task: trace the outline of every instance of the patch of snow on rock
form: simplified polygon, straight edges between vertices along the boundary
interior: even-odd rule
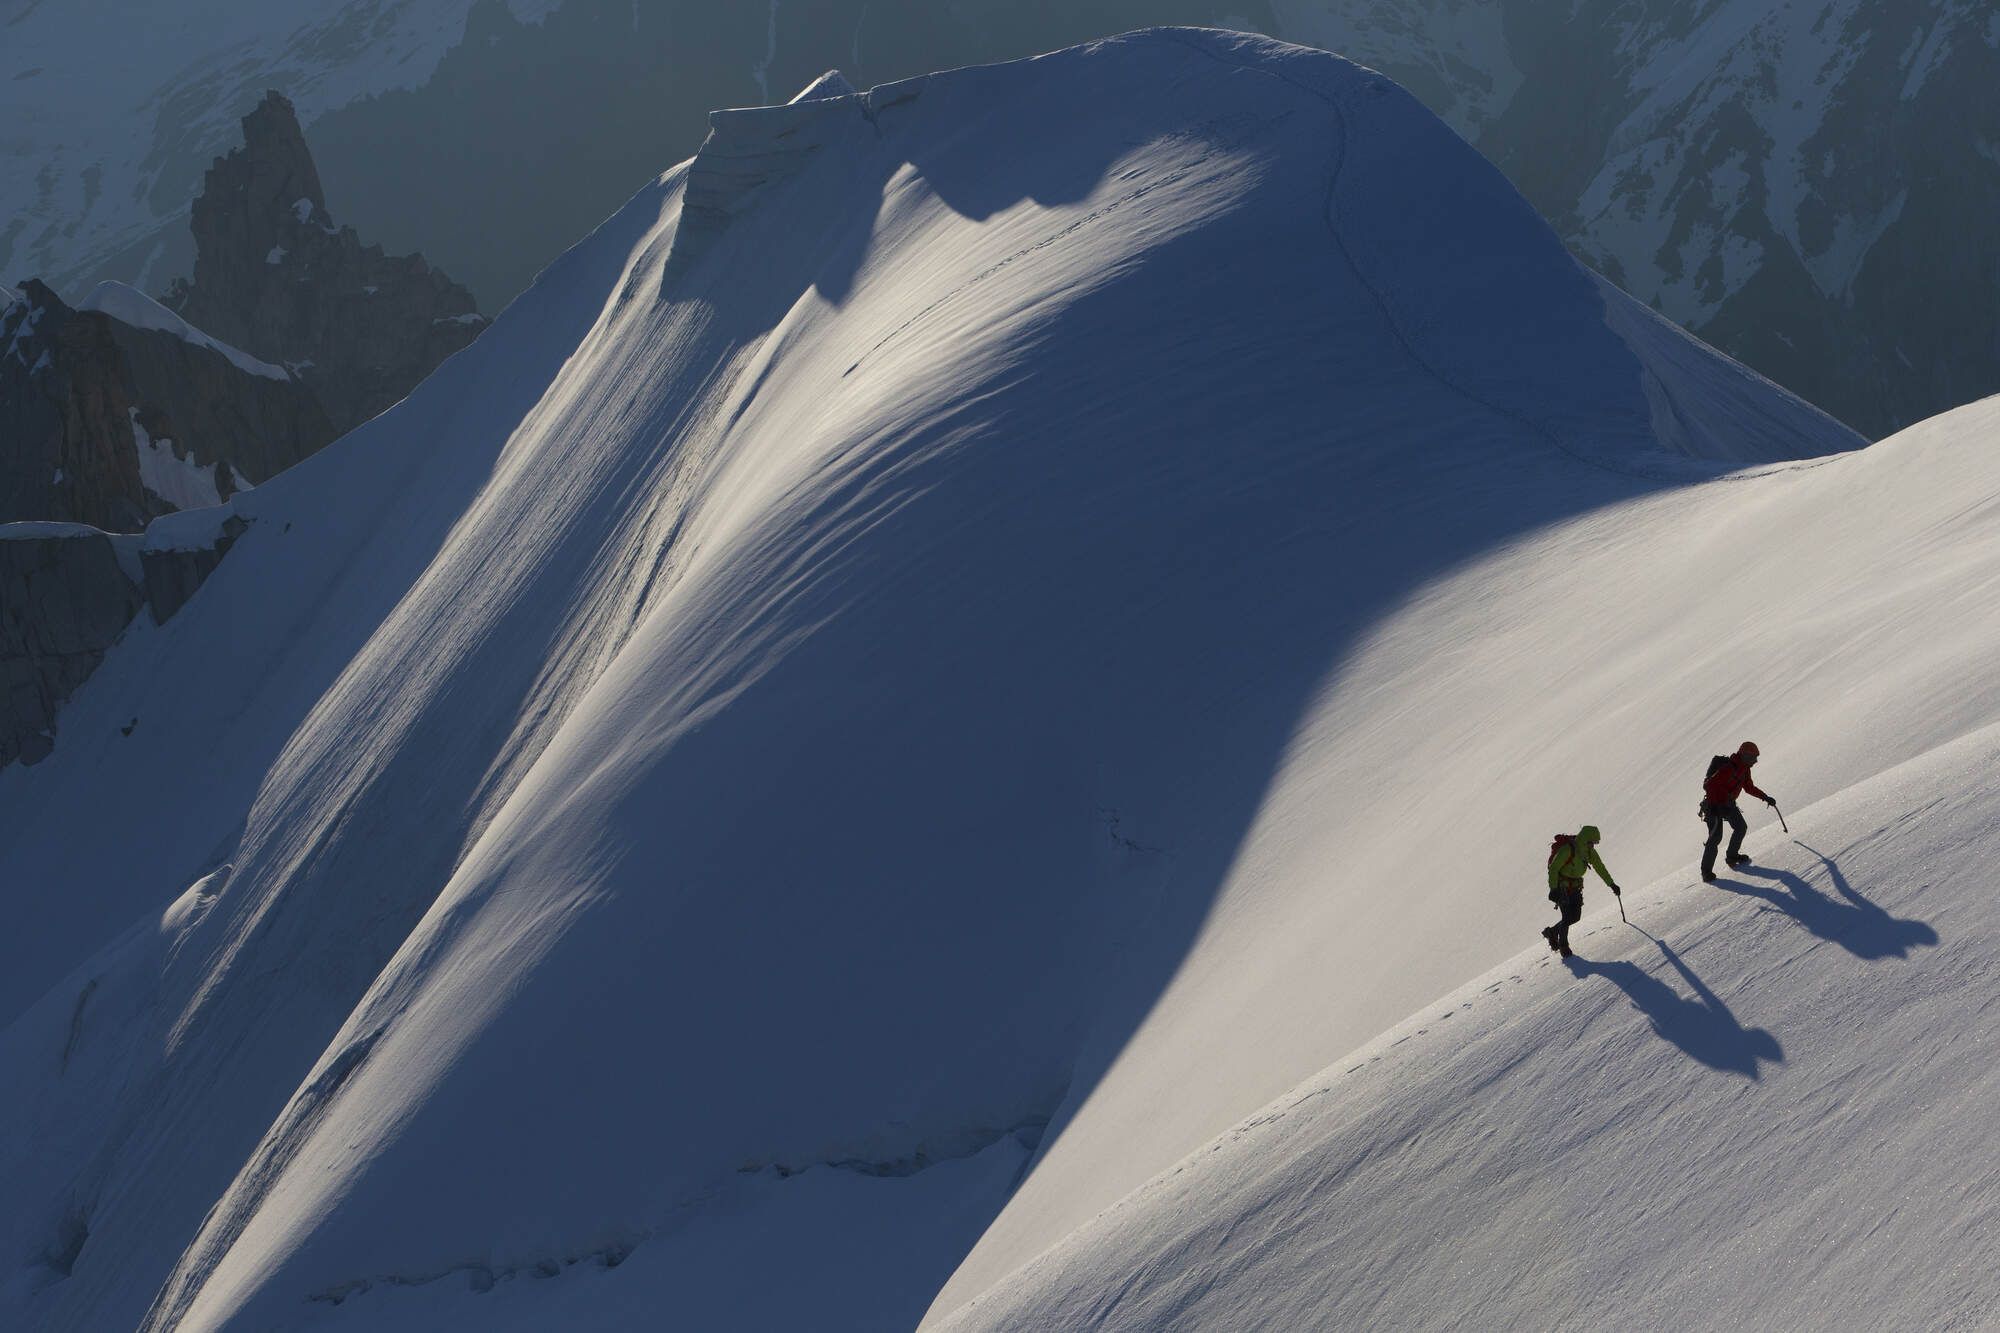
[[[137,408],[129,409],[141,481],[146,489],[163,501],[181,510],[218,505],[221,499],[216,482],[215,465],[204,466],[176,454],[170,438],[153,439],[139,421]]]

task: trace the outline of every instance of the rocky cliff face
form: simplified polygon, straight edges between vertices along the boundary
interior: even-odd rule
[[[312,388],[340,432],[368,419],[400,399],[442,360],[469,343],[486,326],[471,293],[417,255],[391,256],[331,221],[318,175],[291,103],[273,91],[243,121],[244,145],[215,161],[193,206],[192,225],[197,251],[192,282],[177,283],[165,303],[193,325],[260,358],[286,365]]]
[[[121,306],[137,323],[103,311],[71,308],[40,282],[30,281],[0,315],[0,523],[28,520],[82,523],[111,532],[138,532],[152,517],[185,508],[216,504],[244,486],[257,484],[333,439],[334,427],[308,387],[286,373],[203,341],[191,330],[146,326],[140,294],[121,288]]]
[[[214,569],[247,525],[231,512],[216,510],[192,525],[170,518],[145,534],[110,534],[82,524],[44,523],[0,524],[0,768],[19,760],[33,765],[53,750],[61,705],[92,673],[142,609],[162,624],[174,615]]]
[[[290,104],[274,92],[244,120],[245,145],[214,164],[194,209],[195,282],[178,286],[170,310],[124,284],[106,282],[74,309],[38,280],[0,293],[0,765],[48,753],[61,703],[87,678],[142,605],[163,621],[191,597],[242,529],[232,517],[198,540],[155,541],[131,535],[175,511],[206,509],[275,474],[398,400],[444,358],[470,342],[485,325],[469,294],[418,256],[391,257],[331,222],[316,171]]]
[[[1533,6],[1519,0],[1510,32],[1535,72],[1477,139],[1596,269],[1709,341],[1874,437],[2000,389],[2000,235],[1991,224],[2000,199],[2000,15],[1993,7],[1922,0],[1833,0],[1812,4],[1741,0],[1699,6],[1653,3],[1625,8]]]
[[[20,759],[33,763],[50,753],[57,711],[71,692],[91,674],[143,603],[143,593],[125,565],[136,565],[136,552],[119,550],[119,542],[135,548],[137,537],[121,539],[83,527],[33,524],[30,530],[0,528],[0,767]]]

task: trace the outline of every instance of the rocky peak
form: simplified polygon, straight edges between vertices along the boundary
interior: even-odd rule
[[[263,365],[179,321],[132,289],[121,287],[123,317],[94,308],[72,308],[43,283],[30,279],[17,300],[0,312],[0,522],[41,521],[80,523],[113,532],[136,532],[153,518],[177,509],[212,505],[294,463],[333,438],[333,428],[309,388],[279,370]]]
[[[212,280],[206,270],[234,267],[245,255],[261,259],[282,245],[295,226],[328,224],[322,185],[291,102],[273,90],[243,119],[244,145],[218,161],[207,175],[204,191],[194,202],[192,224],[197,240],[210,239],[196,252],[195,285]]]
[[[38,279],[30,278],[23,283],[20,289],[0,288],[0,359],[26,366],[36,358],[30,354],[46,348],[54,329],[68,312],[68,308],[48,286]]]
[[[273,91],[243,119],[245,144],[213,162],[191,214],[197,253],[192,281],[177,283],[164,302],[190,323],[259,358],[289,366],[313,389],[338,430],[343,431],[392,406],[447,356],[469,343],[486,325],[470,292],[430,265],[421,255],[387,256],[379,246],[364,245],[352,228],[334,225],[307,143],[290,101]]]
[[[89,675],[142,604],[162,621],[190,597],[243,527],[224,506],[235,492],[267,478],[399,400],[443,359],[471,341],[486,325],[469,292],[416,256],[390,257],[333,222],[292,104],[274,91],[243,119],[244,145],[213,162],[191,214],[197,253],[193,281],[177,283],[164,307],[124,284],[106,282],[74,309],[37,279],[0,291],[0,766],[48,753],[62,701]],[[222,525],[197,543],[152,541],[175,510],[198,510]]]

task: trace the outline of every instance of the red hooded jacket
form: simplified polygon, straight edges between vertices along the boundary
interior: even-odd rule
[[[1705,793],[1708,800],[1716,804],[1733,803],[1744,790],[1752,795],[1768,801],[1768,796],[1751,781],[1751,766],[1736,756],[1725,757],[1724,762],[1715,766],[1705,781]]]

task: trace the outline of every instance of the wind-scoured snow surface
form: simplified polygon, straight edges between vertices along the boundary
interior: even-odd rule
[[[1910,780],[1858,805],[1840,794],[2000,722],[1992,415],[1979,408],[1874,448],[1605,290],[1461,140],[1385,80],[1327,55],[1224,34],[1170,31],[789,106],[719,114],[702,154],[643,191],[400,406],[232,505],[252,528],[167,626],[137,625],[67,708],[51,758],[0,772],[0,880],[11,887],[0,964],[0,1322],[55,1329],[882,1327],[1064,1305],[1162,1232],[1107,1242],[1103,1214],[1235,1124],[1533,940],[1547,835],[1590,819],[1660,931],[1778,930],[1789,902],[1856,903],[1799,853],[1730,897],[1676,898],[1695,841],[1694,780],[1709,753],[1754,734],[1805,841],[1838,861],[1853,892],[1927,924],[1896,965],[1987,966],[1944,905],[1891,897],[1851,847],[1948,787]],[[1502,1024],[1598,1013],[1602,1089],[1565,1083],[1586,1116],[1623,1105],[1611,1053],[1693,1089],[1665,1020],[1605,992],[1624,972],[1501,992]],[[1813,1051],[1735,992],[1752,979],[1684,946],[1701,987],[1627,940],[1632,968],[1774,1037],[1701,1066],[1744,1138],[1763,1128],[1756,1099]],[[1887,961],[1803,955],[1851,1013]],[[1904,1263],[1943,1283],[1951,1251],[1885,1226]],[[1794,1157],[1770,1166],[1840,1196],[1873,1180]],[[1656,1221],[1698,1253],[1691,1195],[1665,1194]],[[1383,1287],[1385,1250],[1319,1251]],[[1928,1095],[1878,1066],[1880,1097]]]

